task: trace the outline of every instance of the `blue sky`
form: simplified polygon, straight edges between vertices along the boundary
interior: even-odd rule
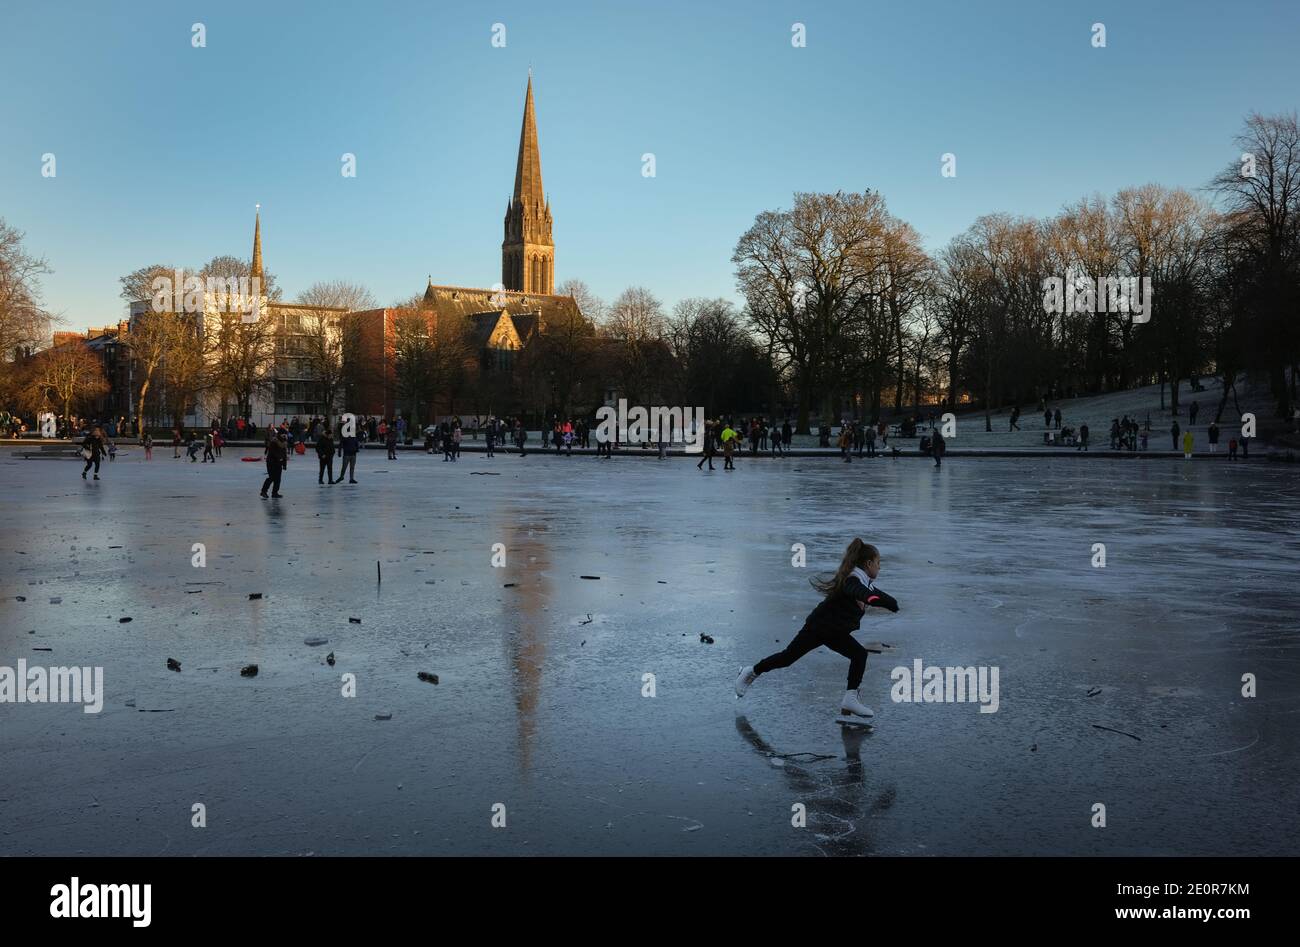
[[[1294,3],[1124,2],[656,2],[450,3],[422,2],[96,2],[7,5],[0,14],[0,217],[27,234],[27,249],[49,259],[44,300],[74,330],[119,318],[118,276],[154,262],[198,265],[219,254],[249,255],[254,203],[262,203],[264,259],[290,298],[317,280],[346,279],[365,284],[384,305],[422,290],[428,273],[441,283],[487,287],[499,279],[502,220],[512,183],[527,71],[533,67],[544,180],[555,217],[556,279],[581,278],[608,300],[629,285],[646,285],[668,305],[685,296],[735,296],[731,251],[758,212],[788,205],[795,190],[877,189],[934,251],[987,211],[1045,216],[1083,195],[1152,181],[1198,188],[1235,156],[1231,141],[1248,111],[1294,111],[1300,88],[1300,7]],[[940,155],[957,155],[957,177],[940,177]],[[206,24],[207,48],[191,47],[191,24]],[[1106,24],[1107,48],[1091,47],[1092,23]],[[791,47],[791,25],[806,24],[807,48]],[[41,177],[41,155],[56,154],[57,178]],[[357,178],[339,174],[344,152],[356,154]],[[641,155],[656,155],[657,177],[641,176]],[[506,48],[490,45],[496,22],[506,24]]]

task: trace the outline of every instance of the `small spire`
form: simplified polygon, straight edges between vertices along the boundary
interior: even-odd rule
[[[250,269],[250,277],[254,277],[260,280],[263,276],[263,269],[260,236],[260,203],[255,205],[255,230],[251,268]]]

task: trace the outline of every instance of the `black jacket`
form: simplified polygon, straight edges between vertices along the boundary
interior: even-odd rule
[[[863,601],[870,607],[881,607],[896,613],[899,609],[897,601],[886,593],[878,589],[864,585],[859,579],[851,575],[846,580],[840,593],[827,596],[811,613],[806,622],[819,630],[831,633],[851,633],[859,628],[863,612],[858,603]]]

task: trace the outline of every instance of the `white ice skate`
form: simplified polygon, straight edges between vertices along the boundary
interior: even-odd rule
[[[846,692],[840,708],[840,715],[836,721],[842,725],[869,727],[874,716],[873,711],[861,703],[856,690],[851,690]]]
[[[743,697],[749,687],[756,679],[757,675],[755,674],[752,666],[747,666],[740,669],[739,676],[735,685],[735,691],[738,698]]]

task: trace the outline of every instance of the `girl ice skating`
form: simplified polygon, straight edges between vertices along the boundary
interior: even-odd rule
[[[758,676],[774,669],[788,667],[818,646],[825,646],[850,659],[847,689],[840,707],[843,720],[864,721],[874,716],[872,710],[860,703],[858,691],[867,663],[868,651],[851,636],[858,629],[862,615],[868,606],[884,608],[896,613],[899,609],[896,600],[872,585],[880,570],[880,554],[876,548],[856,537],[848,546],[838,570],[831,579],[813,579],[812,584],[826,596],[809,615],[800,631],[784,650],[766,657],[755,665],[741,669],[735,688],[738,697],[742,697]]]

